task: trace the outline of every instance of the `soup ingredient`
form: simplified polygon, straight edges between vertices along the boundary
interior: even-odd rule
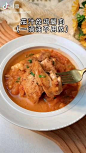
[[[21,84],[24,90],[24,94],[25,93],[27,98],[31,100],[32,103],[36,103],[40,100],[39,99],[41,96],[43,92],[43,90],[41,86],[37,85],[37,81],[35,77],[34,76],[30,74],[28,75],[27,71],[22,78],[22,80]]]
[[[26,67],[29,68],[28,64]]]
[[[31,59],[27,60],[30,62],[28,63],[32,63],[32,60]]]
[[[39,75],[39,78],[45,78],[47,76],[41,75]]]
[[[39,85],[42,86],[42,87],[44,91],[48,97],[52,97],[53,99],[54,95],[56,95],[61,94],[59,93],[63,91],[59,89],[63,89],[61,88],[62,86],[61,79],[58,79],[57,75],[56,77],[55,75],[56,79],[57,80],[52,81],[54,80],[51,80],[51,77],[44,71],[42,67],[38,61],[37,61],[35,62],[34,62],[33,66],[33,70],[35,74],[36,79]],[[40,75],[42,76],[46,76],[44,77],[39,77]]]
[[[32,71],[30,74],[35,77],[35,75]]]
[[[41,52],[42,53],[36,54],[34,56],[37,60],[38,61],[40,62],[44,60],[48,57],[50,57],[50,53],[49,52],[45,52],[43,49]]]

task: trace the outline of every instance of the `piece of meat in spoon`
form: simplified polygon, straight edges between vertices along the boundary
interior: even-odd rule
[[[21,83],[24,89],[25,93],[29,100],[30,98],[31,102],[36,103],[38,103],[39,99],[41,96],[43,92],[43,90],[41,86],[39,86],[37,81],[35,77],[35,75],[31,75],[34,73],[32,72],[31,74],[25,73],[22,79],[22,82]]]
[[[37,60],[36,62],[34,62],[33,66],[33,70],[35,74],[36,79],[40,86],[42,86],[42,87],[44,91],[48,97],[52,97],[52,99],[55,95],[59,95],[62,91],[62,86],[61,79],[62,78],[55,76],[54,72],[53,75],[51,72],[50,76],[44,71],[41,65]]]
[[[58,95],[62,92],[63,88],[62,90],[62,84],[61,77],[56,75],[56,71],[57,72],[55,68],[55,63],[53,62],[55,62],[54,58],[48,59],[50,58],[47,58],[41,62],[41,64],[43,68],[46,72],[49,72],[49,75],[52,81],[52,90],[54,94],[54,95]]]
[[[45,51],[41,51],[40,53],[34,55],[34,57],[37,61],[41,62],[41,61],[45,60],[45,59],[50,57],[50,53],[46,51],[45,53]]]

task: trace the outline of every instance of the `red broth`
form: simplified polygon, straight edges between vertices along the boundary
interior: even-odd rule
[[[48,112],[57,110],[62,108],[69,104],[76,96],[79,90],[80,84],[80,83],[73,84],[63,85],[63,91],[59,96],[55,96],[52,101],[51,99],[46,97],[44,94],[41,97],[38,103],[34,104],[26,97],[25,96],[21,97],[18,93],[18,95],[13,95],[11,91],[12,90],[9,90],[6,84],[6,80],[5,76],[4,78],[5,74],[9,73],[10,70],[12,65],[13,65],[27,58],[25,57],[30,54],[36,54],[41,52],[41,50],[43,50],[51,53],[51,56],[57,59],[61,64],[62,65],[58,65],[58,72],[68,71],[73,69],[77,69],[76,68],[69,59],[58,51],[56,51],[51,49],[47,49],[37,48],[39,49],[34,49],[23,51],[17,55],[14,56],[7,64],[4,71],[3,76],[3,81],[4,87],[8,95],[11,99],[14,102],[18,105],[28,110],[34,111],[37,112]],[[43,97],[45,96],[45,98]]]

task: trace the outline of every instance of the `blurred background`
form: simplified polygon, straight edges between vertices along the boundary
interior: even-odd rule
[[[59,2],[63,0],[27,0],[25,1],[30,1],[31,2],[43,4],[43,3],[47,3],[47,5],[51,3],[51,5],[57,5],[55,4]],[[0,0],[0,7],[4,7],[2,6],[6,4],[6,2],[10,5],[12,5],[14,0],[2,0],[4,1]],[[23,1],[24,0],[22,0],[22,1]]]

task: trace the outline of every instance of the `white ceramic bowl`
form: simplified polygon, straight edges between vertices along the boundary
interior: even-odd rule
[[[3,46],[0,50],[0,97],[0,111],[3,116],[13,123],[26,128],[36,130],[40,130],[44,131],[45,130],[49,130],[58,129],[69,125],[75,122],[81,118],[86,114],[86,95],[85,97],[86,91],[86,75],[84,75],[79,92],[75,99],[69,104],[63,108],[55,111],[45,113],[35,112],[24,109],[13,102],[8,96],[3,86],[3,82],[2,78],[4,69],[8,61],[16,54],[20,52],[25,49],[35,47],[45,47],[53,48],[57,50],[58,49],[62,50],[61,54],[62,53],[67,55],[70,60],[72,60],[78,69],[82,69],[86,67],[86,59],[85,61],[86,54],[85,50],[76,44],[64,38],[53,35],[42,34],[36,35],[37,34],[34,35],[24,36],[20,38],[18,38],[10,42]]]

